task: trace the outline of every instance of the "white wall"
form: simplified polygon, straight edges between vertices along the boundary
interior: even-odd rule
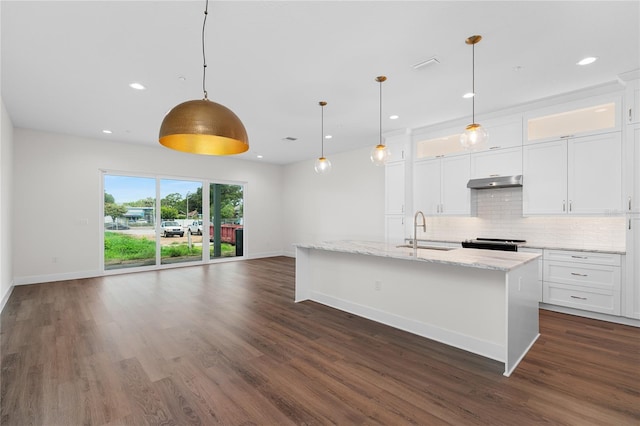
[[[1,109],[0,124],[0,311],[4,307],[13,286],[13,270],[12,266],[13,260],[12,241],[13,231],[12,208],[13,188],[12,184],[13,178],[13,152],[14,148],[13,135],[13,125],[4,104],[0,98]]]
[[[283,249],[286,255],[295,255],[292,243],[350,239],[380,241],[384,241],[384,168],[374,166],[369,159],[370,148],[366,148],[334,155],[328,157],[334,167],[328,175],[317,175],[314,170],[314,160],[305,161],[284,166],[283,183],[283,210],[284,226]]]
[[[100,206],[103,201],[100,169],[175,177],[189,177],[207,179],[246,182],[245,205],[245,218],[246,234],[245,256],[252,258],[282,254],[282,167],[226,157],[201,156],[173,151],[160,146],[155,147],[83,138],[16,128],[14,134],[15,148],[14,184],[15,204],[14,278],[16,284],[30,283],[100,275],[101,248],[99,243],[101,228]]]

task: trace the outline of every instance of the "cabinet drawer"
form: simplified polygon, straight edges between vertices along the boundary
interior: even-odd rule
[[[620,315],[620,296],[618,292],[588,288],[586,287],[574,286],[550,283],[545,283],[543,291],[543,301],[547,303],[591,311],[616,315]]]
[[[576,263],[582,263],[604,265],[621,266],[620,254],[602,253],[579,251],[551,250],[544,250],[544,259],[547,260],[560,261]]]
[[[591,265],[564,262],[550,261],[544,260],[543,280],[549,282],[583,286],[587,287],[608,289],[619,288],[620,284],[620,268],[615,266]]]

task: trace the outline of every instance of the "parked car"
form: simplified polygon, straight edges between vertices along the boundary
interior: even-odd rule
[[[203,227],[203,222],[200,220],[196,220],[191,223],[188,227],[188,232],[192,234],[202,235]]]
[[[184,231],[182,227],[178,222],[174,221],[162,221],[161,224],[162,236],[167,237],[171,236],[176,235],[183,237]]]
[[[104,229],[107,230],[127,230],[131,228],[127,225],[122,223],[116,222],[109,222],[104,224]]]

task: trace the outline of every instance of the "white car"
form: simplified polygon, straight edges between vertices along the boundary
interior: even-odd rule
[[[203,228],[203,224],[201,220],[196,220],[191,223],[188,227],[188,232],[192,234],[201,235],[202,235]]]
[[[176,235],[183,237],[184,231],[182,227],[178,222],[174,221],[162,221],[161,224],[162,236],[167,237],[171,236]]]

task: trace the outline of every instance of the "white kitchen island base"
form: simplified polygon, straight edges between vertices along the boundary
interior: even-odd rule
[[[490,269],[485,265],[465,266],[452,261],[445,262],[423,258],[413,259],[406,250],[399,256],[363,254],[297,245],[296,250],[296,302],[310,300],[490,358],[505,363],[505,375],[509,376],[539,336],[538,319],[538,295],[537,264],[528,260],[506,270]],[[472,249],[460,249],[460,255],[468,255]],[[453,257],[452,252],[446,254]]]

